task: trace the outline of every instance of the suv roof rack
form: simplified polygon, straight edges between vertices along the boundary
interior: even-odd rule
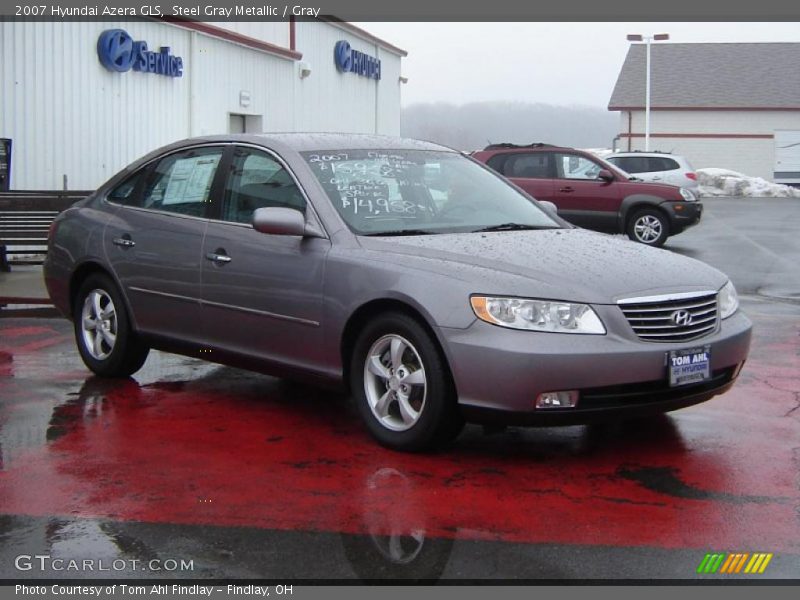
[[[528,148],[551,147],[557,147],[547,143],[538,142],[525,145],[516,144],[512,143],[493,143],[486,146],[483,150],[488,150],[510,148]]]
[[[635,150],[623,151],[626,153],[645,153],[666,154],[672,154],[672,152],[657,150],[640,150],[639,149]]]

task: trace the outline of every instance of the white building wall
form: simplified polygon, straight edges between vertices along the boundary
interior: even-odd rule
[[[332,24],[314,21],[297,21],[296,26],[296,48],[303,53],[303,61],[311,67],[311,75],[303,79],[296,78],[296,103],[295,126],[297,130],[315,131],[375,133],[399,136],[400,122],[400,105],[398,83],[401,57]],[[351,73],[339,73],[334,63],[334,45],[340,40],[347,40],[353,49],[381,59],[381,80],[376,80]]]
[[[400,136],[401,116],[401,95],[402,85],[400,81],[401,73],[401,58],[387,50],[379,48],[376,56],[381,59],[382,75],[381,84],[378,88],[377,108],[378,122],[377,133],[395,136]]]
[[[650,111],[650,134],[734,135],[749,136],[755,135],[768,137],[651,137],[650,149],[667,151],[686,156],[695,168],[717,167],[730,169],[769,180],[773,179],[775,159],[775,143],[773,137],[776,130],[789,129],[800,129],[800,111]],[[644,111],[632,111],[631,132],[643,135],[645,127]],[[620,115],[620,134],[628,133],[628,113],[624,110]],[[644,151],[644,137],[634,137],[631,141],[631,149]],[[628,150],[628,140],[623,138],[617,143],[620,150]]]
[[[712,133],[772,134],[777,129],[800,129],[800,111],[707,111],[651,111],[651,132]],[[633,131],[644,132],[644,111],[633,111]]]
[[[295,61],[265,53],[261,51],[231,43],[200,33],[192,33],[193,43],[190,66],[186,71],[193,80],[192,84],[191,132],[186,135],[204,135],[228,132],[230,113],[258,116],[262,117],[262,131],[288,131],[293,130]],[[248,106],[243,106],[240,100],[242,91],[248,92],[250,98]]]
[[[100,33],[106,29],[123,28],[135,38],[146,40],[150,49],[168,45],[174,55],[188,57],[189,32],[154,22],[2,22],[0,26],[0,95],[0,136],[13,139],[11,185],[13,189],[61,189],[64,174],[71,189],[93,189],[134,159],[159,146],[186,136],[188,131],[189,77],[175,78],[134,72],[122,74],[107,71],[97,59],[96,46]]]
[[[230,113],[261,117],[262,131],[341,131],[400,135],[400,56],[339,27],[325,22],[301,21],[296,22],[296,47],[313,69],[310,76],[300,80],[297,61],[173,25],[153,21],[119,22],[5,22],[0,23],[0,136],[13,139],[11,189],[62,189],[65,174],[69,189],[93,190],[125,165],[159,146],[190,136],[228,132]],[[113,28],[125,29],[135,40],[145,40],[150,50],[169,45],[172,54],[184,58],[184,76],[177,78],[133,71],[117,73],[106,70],[97,58],[96,45],[101,32]],[[337,71],[333,59],[334,44],[341,39],[349,40],[353,48],[381,59],[383,76],[380,81]],[[289,25],[285,23],[212,23],[251,37],[288,47]],[[249,105],[243,106],[239,99],[242,91],[249,93]]]

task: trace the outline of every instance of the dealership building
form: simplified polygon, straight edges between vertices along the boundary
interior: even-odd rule
[[[0,171],[0,190],[92,190],[134,159],[162,145],[187,137],[222,133],[300,131],[356,132],[400,135],[401,60],[406,52],[348,23],[331,19],[259,22],[200,22],[184,20],[164,21],[154,19],[122,22],[98,21],[74,22],[0,22]]]
[[[654,43],[651,47],[651,98],[650,149],[685,155],[696,168],[721,167],[783,183],[800,183],[800,43]],[[645,133],[645,101],[646,57],[644,44],[633,44],[629,49],[608,105],[610,111],[620,111],[618,150],[643,150]]]

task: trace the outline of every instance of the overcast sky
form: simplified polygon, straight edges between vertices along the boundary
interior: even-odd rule
[[[800,42],[800,23],[386,23],[357,23],[368,31],[408,51],[410,55],[403,59],[403,74],[410,79],[402,88],[403,105],[424,102],[446,101],[457,104],[488,100],[513,100],[561,105],[583,105],[606,107],[629,44],[624,37],[629,33],[670,33],[670,42]]]

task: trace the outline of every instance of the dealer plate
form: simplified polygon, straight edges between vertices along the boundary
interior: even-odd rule
[[[669,351],[667,359],[670,386],[674,387],[702,382],[710,379],[711,375],[710,365],[711,355],[711,345],[706,345],[702,347]]]

